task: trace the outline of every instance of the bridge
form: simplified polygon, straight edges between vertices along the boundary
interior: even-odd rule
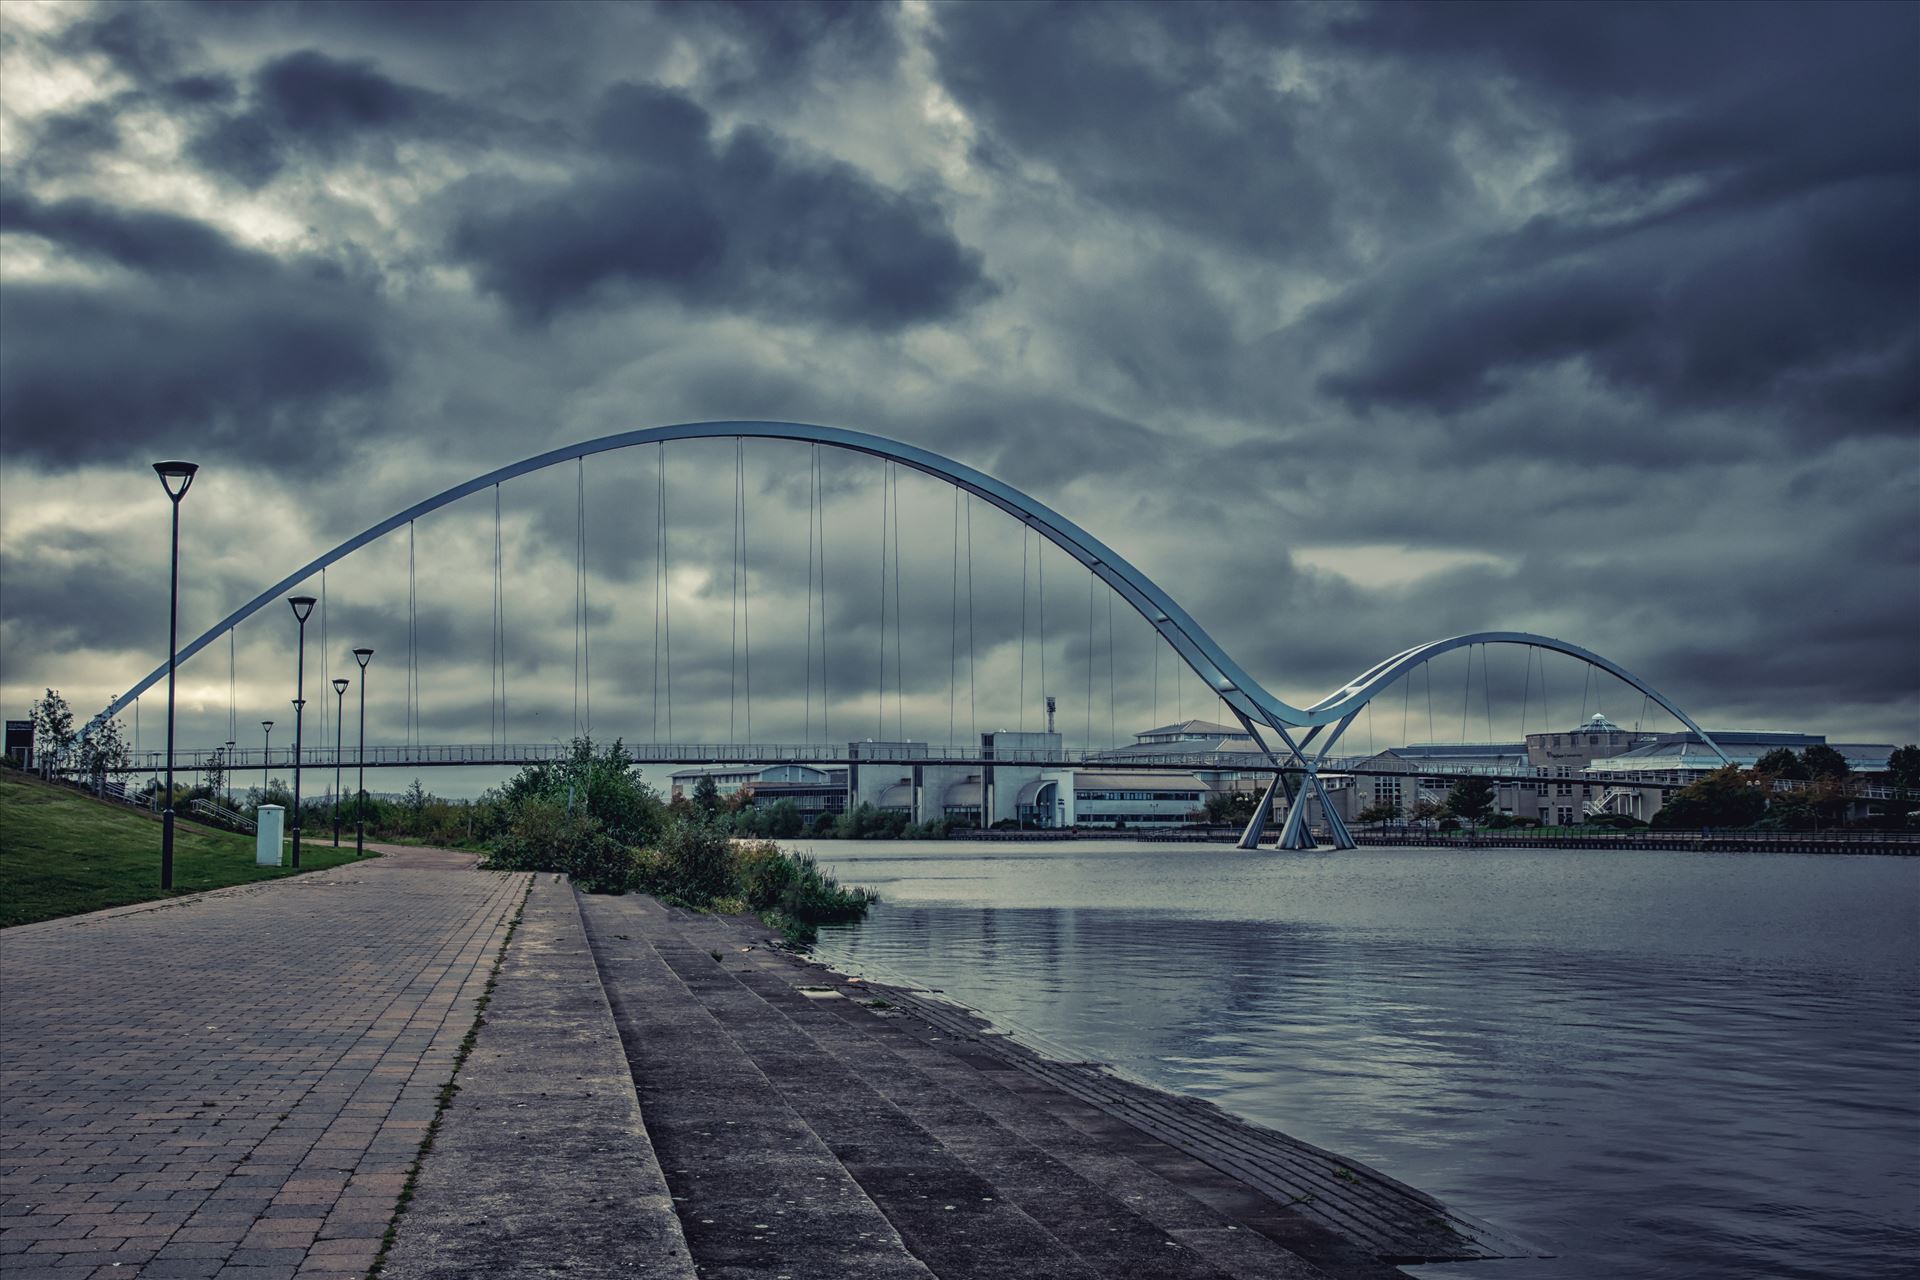
[[[638,762],[654,764],[853,764],[886,760],[955,768],[1078,767],[1137,770],[1272,772],[1270,787],[1241,843],[1256,848],[1275,799],[1288,799],[1280,848],[1313,848],[1303,799],[1318,798],[1336,846],[1354,847],[1321,782],[1323,772],[1359,770],[1371,754],[1334,756],[1338,744],[1392,689],[1401,693],[1403,730],[1410,718],[1416,676],[1424,677],[1430,731],[1435,719],[1434,668],[1464,654],[1462,728],[1473,716],[1476,655],[1489,740],[1495,735],[1493,651],[1522,659],[1520,715],[1525,728],[1535,687],[1546,704],[1548,658],[1585,670],[1583,714],[1596,678],[1640,696],[1643,713],[1656,707],[1725,761],[1725,753],[1675,703],[1625,668],[1568,640],[1519,631],[1487,631],[1419,643],[1378,661],[1326,696],[1302,707],[1275,695],[1231,657],[1169,593],[1090,532],[1014,486],[939,454],[870,433],[787,422],[724,421],[638,429],[558,448],[475,477],[381,520],[276,581],[177,650],[182,665],[225,638],[229,657],[227,740],[237,739],[234,697],[235,629],[304,586],[319,582],[323,655],[328,571],[370,545],[403,534],[406,554],[405,745],[300,747],[300,767],[510,766],[560,758],[565,745],[513,743],[509,727],[507,642],[516,593],[507,588],[502,491],[510,482],[571,464],[575,467],[573,732],[591,734],[593,682],[586,460],[624,451],[654,450],[651,481],[623,499],[651,519],[652,594],[649,740],[628,743]],[[424,742],[417,546],[421,520],[475,497],[492,499],[491,659],[487,744],[437,745]],[[1186,672],[1250,735],[1255,752],[1104,755],[1093,741],[1098,684],[1106,684],[1109,749],[1118,701],[1116,600],[1144,623],[1151,647],[1153,703],[1159,713],[1162,653],[1171,656],[1177,700]],[[776,619],[770,647],[765,585],[760,604],[762,693],[754,695],[754,608],[747,442],[784,453],[762,460],[765,493],[805,492],[805,534],[789,528],[758,561],[798,574],[800,546],[805,546],[805,604]],[[903,578],[924,598],[942,570],[949,570],[945,747],[909,741]],[[728,469],[733,476],[731,555],[726,571],[702,571],[693,590],[672,560],[674,498],[681,488]],[[1007,517],[1019,537],[1019,629],[977,605],[976,582],[994,567],[976,558],[975,511]],[[691,743],[675,733],[673,611],[682,608],[682,716],[690,685],[718,688],[719,635],[726,635],[727,725],[748,735]],[[877,571],[878,612],[847,620],[851,570],[829,582],[829,532],[841,565],[857,497],[869,497],[878,479],[878,539],[862,550]],[[1046,735],[1026,731],[1030,652],[1038,658],[1033,684],[1042,695],[1058,683],[1085,690],[1083,742],[1070,749],[1054,731],[1050,696]],[[977,729],[983,653],[989,694],[1015,684],[1009,648],[1018,643],[1019,746],[988,745]],[[775,701],[787,716],[801,703],[799,742],[765,744],[751,738],[756,704],[766,719],[769,647],[789,666]],[[221,745],[175,752],[176,769],[291,767],[296,754]],[[928,556],[922,527],[902,541],[902,510],[912,503],[915,518],[942,516],[950,553]],[[96,716],[84,733],[120,715],[169,674],[164,661]],[[685,631],[689,612],[712,629],[697,676],[687,670]],[[915,474],[951,491],[950,513],[902,489]],[[671,480],[667,454],[705,444],[707,465]],[[850,714],[875,727],[874,744],[834,742],[834,717],[844,730]],[[834,457],[872,460],[879,468],[852,483],[831,465]],[[912,715],[923,724],[939,707],[916,679]],[[152,770],[156,752],[110,763],[112,773]],[[1061,567],[1080,578],[1065,587],[1072,630],[1061,635]],[[622,672],[626,687],[647,688],[630,662]],[[430,559],[430,581],[456,567]],[[873,647],[851,662],[845,654],[853,643]],[[1057,619],[1050,643],[1046,622],[1050,600]],[[726,467],[712,466],[716,445],[728,454]],[[1056,566],[1051,595],[1045,578],[1050,557]],[[712,605],[724,583],[727,613]],[[1144,688],[1145,678],[1130,672],[1128,688]]]

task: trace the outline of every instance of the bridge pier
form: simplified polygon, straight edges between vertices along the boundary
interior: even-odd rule
[[[1274,800],[1284,787],[1284,771],[1276,770],[1273,780],[1263,794],[1261,799],[1237,843],[1237,847],[1243,850],[1257,850],[1271,813]]]

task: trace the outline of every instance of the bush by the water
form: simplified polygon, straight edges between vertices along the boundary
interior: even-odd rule
[[[842,887],[809,857],[786,852],[770,841],[735,842],[728,823],[681,804],[669,809],[646,784],[619,741],[599,752],[585,739],[576,742],[567,761],[529,766],[488,798],[499,822],[482,865],[491,869],[564,872],[586,891],[618,894],[639,889],[699,910],[755,910],[792,940],[810,940],[816,924],[859,919],[877,896],[863,889]]]

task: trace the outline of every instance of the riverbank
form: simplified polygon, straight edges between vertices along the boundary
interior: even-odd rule
[[[860,926],[824,930],[815,952],[841,971],[936,988],[1056,1056],[1097,1059],[1153,1087],[1208,1100],[1237,1116],[1360,1160],[1555,1253],[1552,1262],[1505,1261],[1485,1271],[1515,1280],[1614,1280],[1667,1275],[1732,1280],[1761,1275],[1905,1276],[1920,1244],[1920,1111],[1909,1088],[1920,970],[1920,859],[1616,850],[1375,848],[1302,854],[1117,841],[1030,844],[816,844],[811,850],[840,876],[878,887],[883,901]]]
[[[1674,851],[1887,854],[1901,856],[1920,856],[1920,832],[1844,831],[1821,833],[1754,831],[1665,831],[1649,828],[1613,833],[1586,835],[1486,829],[1474,832],[1441,832],[1419,829],[1353,830],[1354,839],[1360,846],[1437,848],[1442,849],[1497,848],[1657,850]],[[1233,844],[1240,840],[1241,828],[1216,826],[1163,829],[1121,829],[1085,828],[1018,830],[955,830],[945,838],[956,843],[1141,842],[1152,843]],[[1275,845],[1279,837],[1277,824],[1263,834],[1263,846]]]

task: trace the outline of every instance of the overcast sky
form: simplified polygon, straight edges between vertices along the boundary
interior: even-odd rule
[[[180,455],[205,467],[184,507],[182,641],[319,552],[436,490],[552,446],[641,426],[761,417],[860,428],[940,451],[1009,481],[1077,520],[1157,579],[1272,691],[1305,702],[1409,643],[1480,628],[1543,631],[1595,649],[1641,674],[1710,726],[1806,730],[1842,741],[1908,742],[1920,735],[1920,16],[1914,4],[1314,5],[243,3],[6,4],[0,12],[0,699],[10,717],[51,684],[87,715],[165,658],[167,508],[147,464]],[[1036,595],[1022,644],[1019,529],[976,506],[974,680],[955,624],[951,491],[901,480],[904,619],[886,725],[919,737],[1012,725],[1040,693]],[[745,737],[732,633],[732,444],[668,451],[676,737]],[[509,736],[526,742],[572,731],[577,474],[565,469],[502,491]],[[596,734],[654,735],[655,454],[589,465],[587,587]],[[492,502],[477,498],[416,528],[420,737],[485,742],[495,728]],[[808,454],[765,443],[746,449],[755,737],[793,741],[818,721],[817,655],[806,655]],[[1095,604],[1093,714],[1088,713],[1085,579],[1048,560],[1048,688],[1096,742],[1209,706],[1163,662],[1156,697],[1145,625]],[[834,737],[877,733],[880,467],[826,459]],[[369,738],[407,733],[405,537],[374,546],[329,573],[327,648],[309,625],[309,698],[355,642],[376,646]],[[288,721],[293,621],[277,608],[234,637],[235,718],[255,744],[261,718]],[[230,674],[223,641],[182,674],[183,743],[224,739]],[[1530,698],[1539,675],[1493,660],[1494,695]],[[1552,669],[1547,715],[1570,722],[1579,677]],[[1630,719],[1629,698],[1580,689],[1590,708]],[[147,697],[142,745],[157,743],[160,700]],[[1378,741],[1406,735],[1413,691]]]

